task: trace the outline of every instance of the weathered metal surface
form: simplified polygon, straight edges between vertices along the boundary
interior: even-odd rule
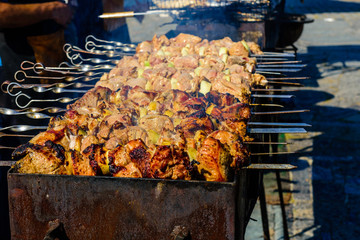
[[[255,188],[250,190],[244,187],[238,188],[238,181],[223,183],[199,181],[179,181],[148,179],[137,179],[102,177],[70,176],[27,174],[18,174],[10,171],[8,175],[9,193],[10,222],[12,239],[41,239],[47,234],[49,222],[58,219],[63,224],[66,234],[71,240],[81,239],[143,239],[170,239],[171,234],[175,227],[182,227],[188,229],[193,240],[200,239],[241,239],[252,210],[249,204],[248,191],[253,192],[252,196],[256,201],[257,195]],[[239,181],[243,184],[249,179],[244,173]],[[258,179],[255,175],[255,185]]]

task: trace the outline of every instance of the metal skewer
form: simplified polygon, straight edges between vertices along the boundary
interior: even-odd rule
[[[39,126],[23,125],[11,125],[13,126],[9,126],[1,128],[0,127],[0,131],[8,130],[16,132],[20,132],[34,130],[41,130],[46,129],[49,127],[47,126]]]
[[[258,63],[263,63],[269,61],[292,61],[287,59],[289,58],[287,57],[255,57]],[[250,57],[252,57],[251,54]]]
[[[299,83],[285,82],[283,82],[271,81],[267,81],[267,84],[270,85],[276,85],[291,86],[302,87],[305,86]]]
[[[64,74],[72,74],[76,75],[83,74],[87,72],[110,70],[115,66],[107,64],[105,65],[100,65],[94,66],[86,64],[80,65],[78,66],[70,65],[63,67],[64,66],[52,67],[47,67],[45,66],[41,63],[34,63],[29,61],[25,61],[21,63],[21,69],[24,70],[33,70],[35,73],[40,74],[44,71],[49,72]]]
[[[295,55],[296,54],[291,53],[287,53],[273,52],[263,52],[263,54],[250,54],[251,57],[261,57],[259,58],[264,57],[264,58],[268,57],[293,57],[294,59]]]
[[[290,99],[296,96],[292,95],[279,95],[263,94],[252,94],[251,97],[256,98],[277,98]]]
[[[299,60],[294,61],[290,60],[286,61],[281,61],[267,62],[263,62],[260,64],[265,65],[275,65],[290,64],[299,64],[303,62]]]
[[[134,44],[129,44],[116,41],[110,41],[96,38],[96,37],[92,35],[88,35],[85,40],[86,42],[85,46],[86,50],[91,51],[93,51],[96,47],[100,47],[109,50],[120,50],[126,52],[135,52],[135,50],[137,46]],[[96,44],[96,42],[101,43],[105,43],[105,45],[103,44]]]
[[[84,50],[75,46],[71,46],[70,44],[65,44],[64,46],[64,50],[68,58],[71,59],[76,60],[76,58],[80,56],[80,53],[92,55],[98,55],[103,56],[109,58],[118,58],[127,55],[131,55],[132,53],[121,51],[110,51],[92,50],[93,51]]]
[[[297,152],[275,152],[269,153],[271,152],[268,152],[264,153],[251,153],[251,156],[261,156],[274,155],[278,155],[293,154]]]
[[[68,103],[76,100],[79,98],[73,98],[63,97],[55,99],[31,99],[31,97],[23,93],[16,95],[15,101],[16,105],[20,108],[25,108],[29,106],[31,104],[35,102],[53,102]],[[21,105],[19,102],[19,98],[21,97],[23,97],[27,98],[28,102],[24,105]]]
[[[280,68],[303,68],[307,66],[306,64],[278,64],[260,63],[262,64],[257,64],[257,68],[277,68],[275,69]]]
[[[290,143],[285,142],[243,142],[244,144],[253,145],[286,145]]]
[[[259,71],[258,69],[254,72],[257,73],[264,75],[274,75],[281,76],[285,76],[284,74],[277,71]]]
[[[251,106],[257,106],[272,107],[277,107],[284,108],[284,106],[279,104],[258,104],[252,103],[254,104],[248,104]]]
[[[291,92],[298,91],[298,89],[251,89],[252,92]]]
[[[0,138],[3,137],[23,137],[30,138],[35,137],[35,135],[31,135],[15,134],[7,134],[0,132]]]
[[[35,107],[31,107],[29,108],[20,109],[16,110],[7,108],[0,108],[0,113],[6,115],[20,115],[24,114],[33,113],[45,111],[55,114],[53,113],[65,112],[66,110],[65,108],[51,107],[41,108]]]
[[[21,89],[31,89],[37,92],[41,93],[51,91],[55,93],[73,92],[74,93],[84,93],[88,91],[86,90],[80,90],[77,88],[92,87],[95,85],[84,84],[82,83],[74,83],[66,84],[62,83],[46,84],[20,84],[16,82],[13,82],[8,84],[6,93],[7,93],[11,96],[16,96],[22,93],[22,91],[16,92],[18,93],[13,93],[14,88]],[[76,89],[67,89],[65,88],[69,86],[71,86]]]
[[[248,169],[261,170],[290,170],[295,169],[298,167],[290,164],[257,164],[253,163],[248,166],[242,168],[244,169]]]
[[[274,80],[278,81],[285,80],[303,80],[310,79],[310,77],[268,77],[265,79],[270,80]]]
[[[0,166],[3,167],[9,167],[15,164],[16,162],[17,161],[12,161],[8,160],[10,161],[4,160],[0,160]],[[0,146],[0,149],[17,149],[14,147],[10,147]]]
[[[160,17],[164,14],[168,15],[169,14],[178,14],[181,12],[185,12],[185,10],[149,10],[151,11],[141,12],[135,12],[131,11],[125,12],[104,13],[103,14],[98,16],[100,18],[105,18],[103,19],[112,18],[121,18],[138,16],[151,15],[159,15]]]
[[[54,77],[38,76],[40,75],[35,76],[26,74],[25,71],[21,70],[18,70],[14,75],[14,79],[18,82],[22,82],[26,80],[27,79],[38,79],[57,80],[62,80],[68,82],[73,82],[78,80],[81,81],[86,82],[99,79],[103,73],[104,72],[88,72],[84,73],[84,76],[80,76],[76,77],[72,76],[62,76]],[[94,76],[98,76],[99,77],[94,77]]]
[[[249,133],[256,134],[270,134],[279,133],[277,134],[284,133],[307,133],[307,131],[303,128],[251,128],[249,131]]]
[[[304,110],[295,110],[279,111],[263,112],[252,112],[253,115],[265,115],[282,114],[287,114],[300,113],[307,112],[311,111],[306,109]]]
[[[260,68],[256,68],[256,72],[262,73],[266,72],[271,73],[277,72],[275,73],[293,72],[298,72],[304,69],[300,68],[272,68],[258,67]]]
[[[42,113],[34,112],[36,113],[30,112],[32,113],[27,113],[26,116],[33,119],[48,119],[52,117],[50,116]]]
[[[288,123],[270,122],[248,122],[247,124],[250,126],[270,126],[287,127],[311,127],[311,125],[304,123]]]

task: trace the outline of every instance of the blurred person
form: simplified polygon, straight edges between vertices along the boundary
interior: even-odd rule
[[[63,2],[57,1],[49,1],[39,0],[35,1],[23,0],[0,0],[0,56],[2,60],[2,76],[1,83],[6,80],[12,81],[15,72],[20,69],[20,65],[22,61],[27,60],[34,62],[41,62],[46,66],[54,66],[65,60],[65,55],[63,51],[64,39],[64,29],[70,23],[73,13],[71,7]],[[9,214],[7,192],[7,183],[6,174],[9,168],[7,167],[0,167],[0,225],[1,239],[10,239]],[[16,108],[10,97],[6,94],[0,94],[1,107]],[[19,118],[9,119],[2,119],[2,126],[18,123]],[[17,145],[20,139],[11,138],[3,145]],[[2,150],[0,160],[9,160],[10,153]],[[6,141],[2,139],[1,146]]]
[[[33,1],[23,0],[0,0],[0,27],[1,31],[0,42],[0,56],[2,59],[5,78],[9,79],[13,79],[13,75],[20,67],[21,62],[25,60],[30,60],[33,62],[41,62],[47,66],[52,66],[57,65],[65,59],[65,55],[62,49],[65,42],[64,35],[64,29],[66,25],[70,23],[73,13],[71,6],[59,1],[53,1],[37,0]]]
[[[104,22],[104,29],[105,33],[104,37],[108,40],[112,41],[116,41],[124,43],[131,43],[127,24],[126,23],[126,18],[115,18],[113,19],[105,19]],[[120,12],[124,12],[124,0],[103,0],[103,13]]]

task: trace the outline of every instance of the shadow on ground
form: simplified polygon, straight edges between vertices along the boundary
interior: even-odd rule
[[[318,133],[313,136],[313,145],[305,147],[299,151],[299,156],[313,156],[312,172],[313,205],[316,230],[313,239],[357,239],[360,234],[360,181],[360,120],[359,103],[351,98],[359,95],[358,85],[360,76],[360,45],[344,46],[309,46],[306,56],[301,54],[298,58],[309,64],[304,73],[312,78],[303,82],[306,87],[316,87],[315,90],[303,90],[295,93],[297,99],[296,104],[297,108],[307,108],[312,111],[299,116],[303,121],[312,125],[309,131]],[[331,84],[333,78],[339,80]],[[336,96],[329,92],[335,92]],[[322,91],[316,89],[327,89]],[[352,106],[350,108],[341,106]],[[342,102],[334,101],[338,99]]]

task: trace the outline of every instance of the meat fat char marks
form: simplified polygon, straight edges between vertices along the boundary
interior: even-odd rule
[[[79,111],[84,110],[84,113],[89,114],[92,112],[88,110],[96,109],[99,105],[100,106],[105,102],[109,102],[109,101],[112,91],[111,89],[104,87],[98,87],[92,89],[87,92],[79,99],[74,103],[67,106],[68,111],[69,110],[74,110]]]
[[[149,177],[179,179],[188,179],[192,176],[201,176],[210,180],[223,179],[224,170],[220,166],[211,173],[212,177],[205,177],[208,169],[197,172],[190,167],[196,166],[197,158],[206,159],[205,164],[210,159],[197,154],[200,150],[204,140],[208,135],[220,142],[221,150],[214,150],[219,156],[214,157],[221,162],[230,162],[223,160],[229,158],[223,151],[229,151],[231,161],[229,167],[233,168],[246,165],[247,150],[236,139],[240,139],[245,136],[246,128],[246,123],[250,117],[249,105],[241,103],[232,95],[211,91],[201,97],[193,97],[188,93],[177,90],[171,90],[161,93],[157,93],[146,91],[138,87],[122,89],[116,92],[110,91],[102,87],[98,87],[89,91],[84,98],[94,97],[96,101],[87,102],[81,99],[70,107],[63,118],[59,117],[51,119],[49,127],[53,127],[33,138],[30,143],[42,147],[34,148],[30,145],[20,148],[16,152],[23,152],[24,161],[29,161],[31,155],[40,158],[44,155],[43,151],[50,151],[47,155],[51,155],[49,142],[63,146],[66,151],[64,166],[62,174],[87,175],[110,175],[128,177]],[[237,136],[227,133],[229,141],[224,142],[226,131],[230,131]],[[220,177],[214,178],[215,172],[221,170]],[[153,167],[162,165],[161,169],[156,171]],[[219,133],[213,134],[218,130],[224,130]],[[48,174],[55,171],[48,169]],[[40,164],[39,161],[32,164]]]
[[[150,162],[149,177],[153,178],[170,179],[176,179],[189,180],[191,179],[190,174],[190,167],[191,169],[189,158],[185,151],[174,146],[168,146],[157,146],[153,155]]]
[[[221,142],[211,137],[207,137],[202,143],[200,148],[197,153],[197,162],[200,164],[196,165],[198,172],[205,177],[205,180],[210,181],[227,181],[231,179],[231,174],[230,165],[232,161],[232,158],[228,150],[225,145],[221,144]]]
[[[118,177],[134,177],[176,179],[205,179],[211,181],[224,181],[230,180],[233,171],[249,163],[249,152],[242,143],[246,137],[246,125],[250,117],[249,99],[251,86],[264,81],[261,75],[252,74],[247,65],[256,63],[246,56],[231,55],[230,50],[234,43],[228,38],[210,42],[194,36],[183,34],[174,39],[168,39],[164,36],[154,37],[152,41],[139,45],[137,55],[123,58],[111,72],[104,75],[99,82],[80,99],[68,106],[64,116],[51,118],[48,130],[37,135],[26,145],[20,147],[14,151],[14,157],[22,158],[17,165],[20,171],[76,175],[106,175]],[[43,166],[41,161],[47,161]]]
[[[50,174],[67,174],[64,162],[65,162],[65,149],[60,145],[52,142],[49,140],[42,145],[27,143],[18,147],[13,153],[12,156],[14,158],[18,158],[22,157],[22,159],[18,161],[15,168],[21,173],[27,173]]]
[[[215,131],[208,135],[208,137],[211,137],[217,140],[222,144],[226,146],[229,151],[229,152],[232,157],[232,161],[230,165],[230,167],[235,169],[239,169],[250,164],[249,160],[250,154],[248,150],[243,144],[242,138],[238,135],[231,132],[222,130],[217,130],[219,131]]]
[[[136,178],[143,177],[147,177],[148,175],[150,158],[150,154],[148,151],[146,146],[142,140],[138,139],[129,141],[126,145],[122,146],[118,146],[114,149],[108,152],[108,160],[110,172],[113,176],[118,177],[132,177]]]

